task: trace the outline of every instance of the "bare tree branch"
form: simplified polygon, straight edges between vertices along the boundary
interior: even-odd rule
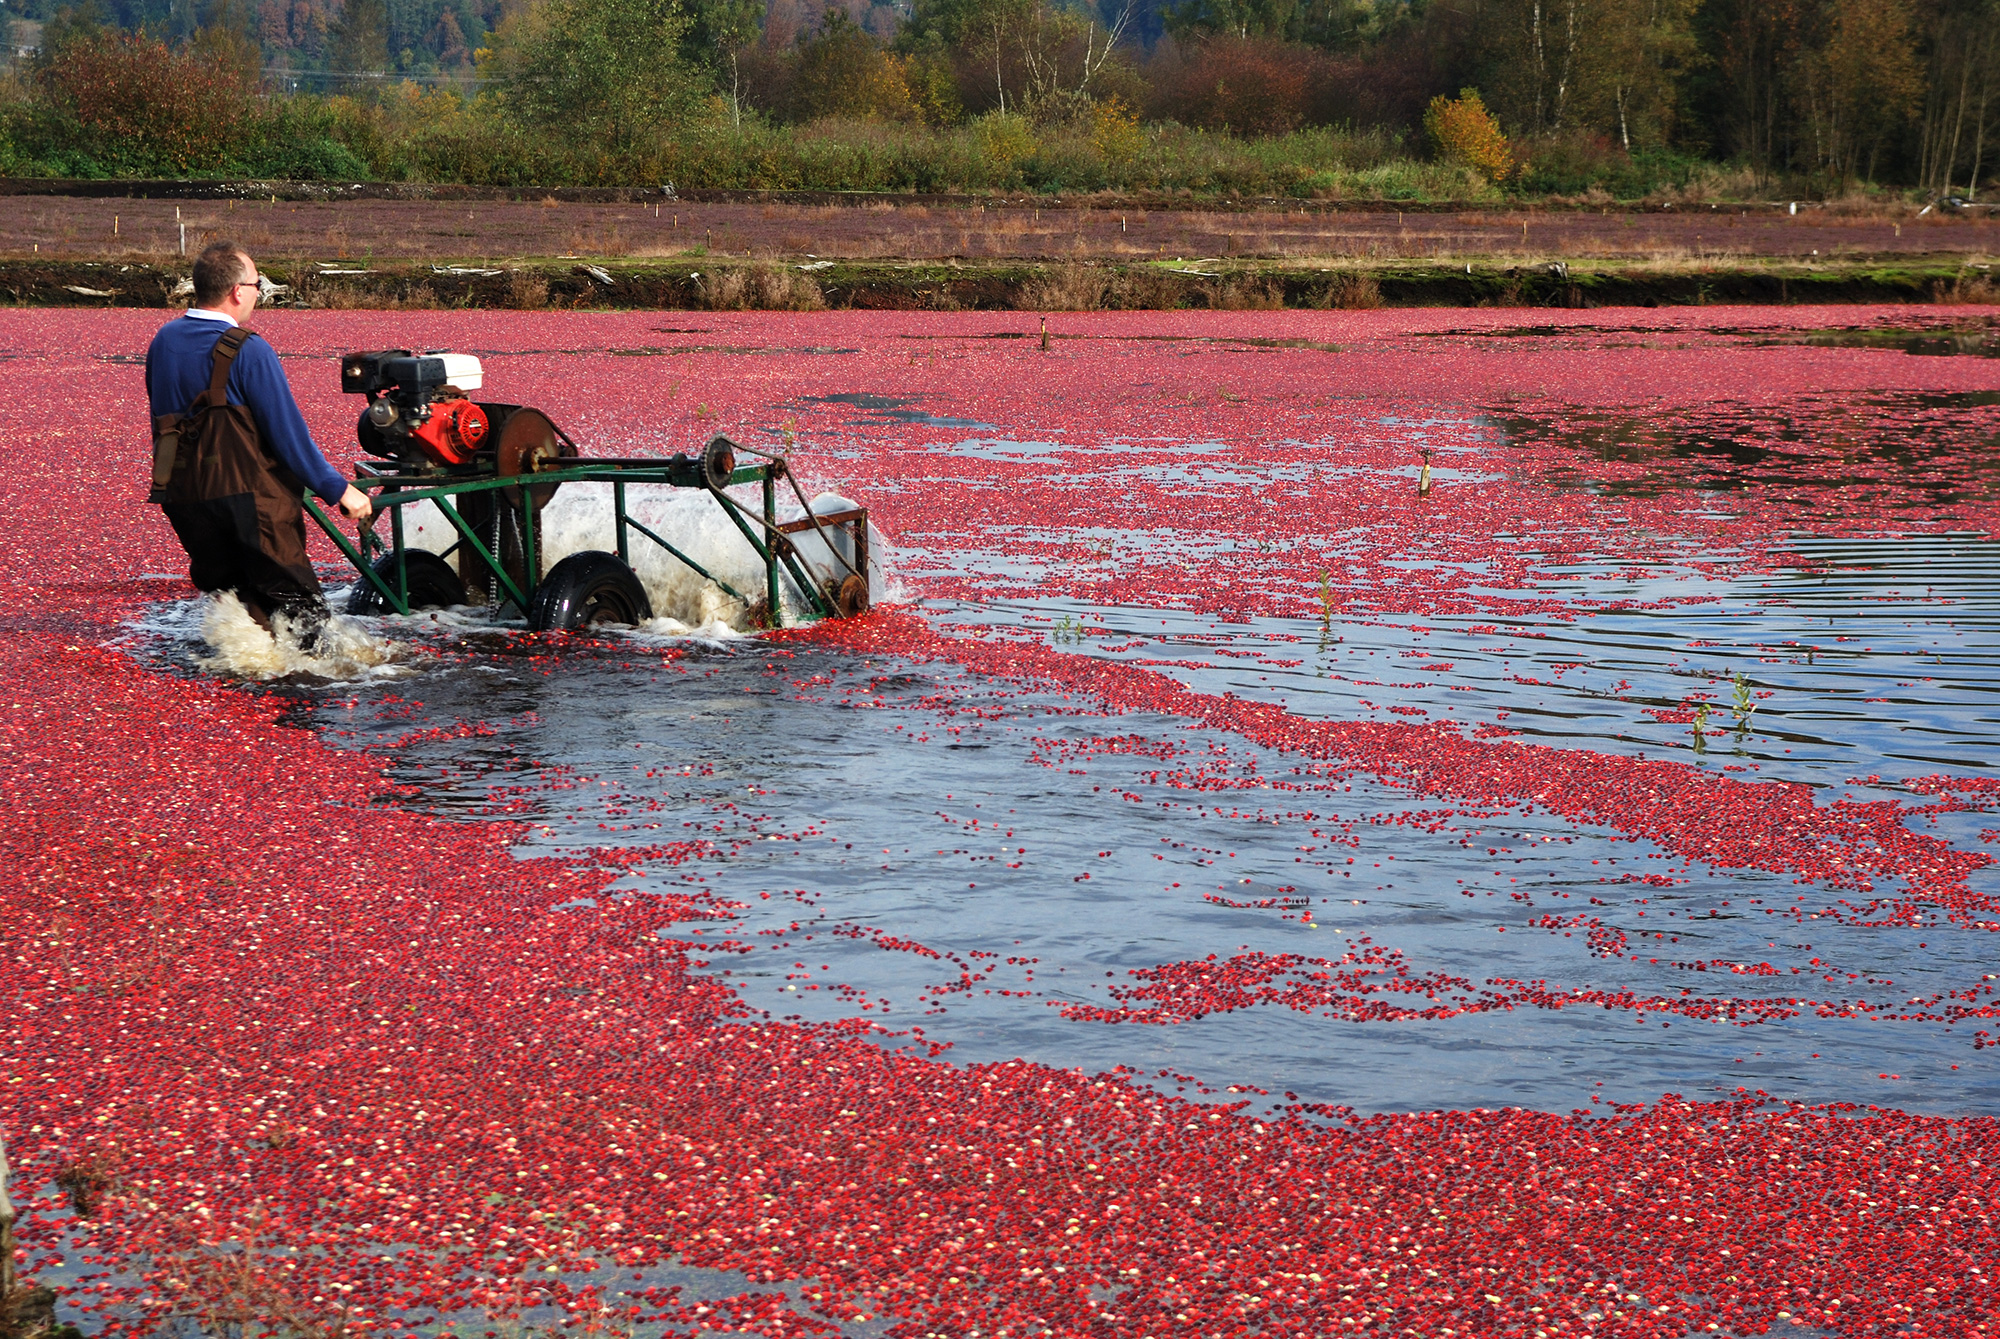
[[[1100,50],[1094,46],[1094,20],[1086,36],[1086,47],[1081,78],[1078,85],[1079,94],[1085,93],[1092,79],[1108,61],[1122,36],[1130,24],[1133,12],[1132,0],[1127,1],[1107,30],[1107,39]]]

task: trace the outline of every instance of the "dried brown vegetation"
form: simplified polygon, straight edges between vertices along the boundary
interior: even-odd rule
[[[508,286],[508,306],[521,310],[536,310],[548,305],[549,287],[545,278],[530,271],[520,270],[510,275]]]
[[[735,267],[703,276],[700,288],[702,305],[712,310],[759,310],[810,311],[823,310],[826,304],[819,284],[809,276],[783,266],[760,265]]]
[[[1283,286],[1269,277],[1250,275],[1231,277],[1222,281],[1212,296],[1210,306],[1220,310],[1281,310],[1286,306]]]
[[[1933,296],[1936,303],[1950,305],[1981,305],[2000,304],[2000,283],[1996,283],[1989,267],[1963,272],[1949,284],[1939,281],[1933,284]]]
[[[1021,285],[1017,295],[1017,308],[1024,310],[1053,311],[1093,311],[1105,308],[1111,277],[1103,271],[1084,265],[1053,266]]]
[[[437,294],[429,285],[419,282],[407,282],[396,285],[395,291],[386,293],[377,288],[358,283],[309,277],[300,287],[299,303],[307,308],[329,310],[435,310],[444,306]]]
[[[1342,273],[1334,276],[1328,283],[1324,292],[1324,305],[1330,308],[1349,310],[1370,310],[1382,307],[1383,300],[1379,282],[1372,276],[1359,273]]]

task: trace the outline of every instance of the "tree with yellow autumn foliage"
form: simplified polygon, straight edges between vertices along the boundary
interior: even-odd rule
[[[1477,170],[1496,183],[1505,179],[1516,165],[1511,144],[1476,88],[1465,88],[1455,100],[1439,95],[1432,100],[1422,117],[1425,131],[1440,158]]]

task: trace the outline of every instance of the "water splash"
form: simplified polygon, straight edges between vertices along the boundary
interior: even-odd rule
[[[375,677],[396,664],[403,650],[396,642],[377,636],[359,621],[337,615],[327,621],[309,648],[301,644],[298,630],[283,613],[275,616],[270,630],[257,624],[234,593],[224,593],[191,603],[201,640],[209,653],[195,652],[194,663],[206,670],[248,679],[267,680],[303,676],[332,681]]]

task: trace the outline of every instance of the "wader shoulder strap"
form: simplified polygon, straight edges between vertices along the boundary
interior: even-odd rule
[[[253,332],[238,326],[223,333],[212,353],[210,385],[195,398],[186,415],[165,415],[153,420],[154,445],[151,502],[189,502],[249,492],[258,476],[268,472],[256,427],[248,409],[229,411],[225,388],[235,360]]]
[[[190,413],[203,408],[219,408],[226,404],[226,385],[235,359],[244,343],[251,337],[252,332],[245,328],[237,326],[224,333],[213,350],[211,378],[208,388],[196,400],[190,409]]]

